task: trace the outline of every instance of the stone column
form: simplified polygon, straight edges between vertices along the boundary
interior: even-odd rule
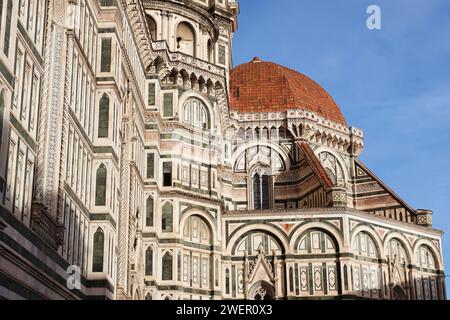
[[[40,225],[36,230],[51,228],[57,224],[61,224],[63,219],[61,211],[63,190],[62,191],[65,148],[64,141],[67,127],[64,123],[67,121],[68,99],[71,82],[71,70],[73,51],[73,31],[67,28],[73,25],[73,21],[68,20],[74,18],[74,5],[71,0],[68,4],[63,0],[56,0],[48,2],[48,9],[46,37],[45,61],[41,109],[40,113],[38,149],[36,183],[36,196],[34,201],[32,213],[33,219],[32,227]],[[55,239],[55,245],[61,244],[62,239]],[[55,232],[52,237],[58,237],[59,232]]]

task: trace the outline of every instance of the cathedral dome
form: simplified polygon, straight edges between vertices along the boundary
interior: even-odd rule
[[[346,121],[339,107],[330,95],[317,83],[308,77],[298,72],[271,62],[263,62],[258,58],[254,58],[252,62],[240,65],[231,71],[231,110],[244,113],[259,112],[283,112],[294,109],[300,109],[313,112],[329,120],[346,125]]]

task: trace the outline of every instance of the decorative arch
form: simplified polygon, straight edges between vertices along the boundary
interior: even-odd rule
[[[284,148],[269,141],[251,141],[243,144],[239,146],[237,150],[233,153],[231,161],[232,167],[235,172],[245,171],[246,169],[248,172],[249,168],[242,167],[241,163],[248,152],[256,148],[260,149],[259,150],[258,154],[262,152],[263,148],[266,148],[270,150],[272,154],[270,159],[259,158],[255,158],[251,164],[250,162],[251,167],[259,163],[269,165],[275,171],[288,171],[291,166],[291,160],[289,155],[289,151]],[[280,167],[273,166],[272,160],[277,160],[276,157],[280,163]],[[266,163],[268,159],[270,163]]]
[[[260,281],[252,285],[249,291],[249,298],[250,300],[259,301],[266,301],[275,300],[276,295],[274,286],[266,281]]]
[[[196,128],[207,130],[211,129],[211,117],[205,104],[199,99],[195,98],[191,98],[186,100],[182,106],[182,117],[183,123],[188,124]]]
[[[370,227],[366,225],[359,225],[353,229],[351,233],[350,246],[352,246],[356,237],[357,237],[359,233],[364,232],[370,235],[375,244],[377,252],[378,252],[378,257],[381,257],[380,256],[383,251],[383,245],[381,240],[378,234]]]
[[[414,245],[413,250],[413,255],[414,259],[415,259],[417,252],[418,249],[422,246],[426,246],[431,252],[433,254],[436,265],[436,270],[443,270],[443,263],[440,257],[439,251],[436,247],[432,241],[426,239],[422,239],[417,241]]]
[[[207,116],[208,114],[208,119],[210,124],[209,128],[214,128],[216,125],[214,114],[214,111],[213,104],[201,94],[191,91],[186,91],[180,96],[178,100],[179,108],[179,113],[182,117],[180,118],[184,118],[183,111],[184,106],[186,102],[190,99],[196,99],[202,102],[206,108]]]
[[[392,300],[408,300],[408,299],[407,295],[405,291],[401,286],[397,285],[396,284],[393,288],[393,296]]]
[[[410,257],[408,250],[405,245],[401,240],[396,237],[393,237],[387,241],[385,241],[384,251],[382,255],[383,256],[390,259],[395,259],[397,263],[398,262],[403,263],[406,265],[410,263],[411,262]]]
[[[157,41],[158,39],[158,28],[156,20],[149,12],[146,12],[146,19],[149,32],[151,37],[153,41]]]
[[[282,230],[275,226],[271,224],[253,224],[249,225],[246,225],[239,228],[232,233],[229,238],[226,250],[226,254],[230,255],[236,250],[236,246],[239,244],[240,240],[249,234],[255,232],[261,232],[266,233],[274,238],[280,246],[283,253],[286,253],[289,247],[289,243],[286,234]]]
[[[176,50],[191,56],[196,56],[197,36],[195,29],[189,22],[183,20],[178,23],[175,29],[176,33],[175,40]]]
[[[258,230],[254,230],[247,233],[240,238],[233,247],[232,252],[232,256],[245,256],[245,251],[249,255],[258,255],[262,248],[266,256],[271,256],[274,252],[278,255],[286,253],[280,241],[277,237],[270,233]]]
[[[386,256],[388,255],[388,252],[386,252],[386,249],[389,244],[391,240],[396,240],[403,245],[406,254],[406,258],[409,264],[410,262],[411,264],[413,257],[413,253],[412,248],[410,243],[406,238],[405,236],[397,232],[390,232],[384,237],[383,244],[384,242],[383,250],[383,255]]]
[[[213,235],[211,231],[211,227],[208,222],[201,217],[196,215],[191,215],[185,222],[182,229],[183,235],[184,240],[191,243],[210,245],[212,244],[214,240]]]
[[[368,258],[379,259],[382,251],[378,248],[374,239],[370,234],[364,231],[362,231],[357,233],[351,243],[351,247],[354,254],[358,256],[363,256]]]
[[[214,266],[214,249],[213,245],[215,240],[214,226],[205,215],[196,214],[194,209],[193,214],[185,215],[182,220],[180,232],[183,240],[183,246],[178,253],[178,265],[177,267],[178,281],[182,281],[184,284],[194,288],[207,288],[212,291],[214,287],[214,279],[218,278],[218,273]]]
[[[320,155],[325,152],[332,155],[337,161],[342,169],[344,177],[345,182],[346,185],[350,179],[350,175],[347,167],[345,164],[345,162],[340,154],[334,150],[323,146],[321,146],[314,151],[316,156],[320,161]]]
[[[310,245],[306,242],[309,240],[313,252],[316,251],[324,252],[330,254],[335,254],[339,252],[339,244],[334,235],[325,230],[317,228],[306,229],[296,240],[295,243],[295,251],[298,252],[306,249]],[[308,234],[311,239],[308,239]],[[314,238],[317,236],[317,239]],[[317,247],[314,245],[317,244]]]
[[[307,222],[302,224],[301,224],[294,228],[291,233],[289,237],[290,241],[289,244],[289,248],[290,252],[295,252],[302,235],[310,230],[319,230],[325,233],[329,236],[335,241],[336,247],[336,251],[340,252],[344,246],[342,237],[338,230],[337,230],[335,226],[321,222]]]
[[[414,264],[422,268],[432,270],[439,270],[439,262],[435,254],[430,246],[426,244],[422,244],[415,249],[414,258]]]
[[[218,233],[215,226],[214,219],[214,218],[210,213],[203,210],[189,208],[182,212],[179,225],[180,225],[180,230],[184,230],[184,227],[189,218],[193,216],[197,216],[201,218],[205,221],[209,228],[212,238],[213,242],[217,239],[218,235]]]

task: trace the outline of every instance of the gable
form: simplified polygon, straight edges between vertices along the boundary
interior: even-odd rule
[[[353,196],[356,209],[364,211],[396,220],[408,222],[412,221],[416,211],[404,201],[379,178],[374,174],[359,160],[355,160],[355,173],[354,182],[355,186]]]

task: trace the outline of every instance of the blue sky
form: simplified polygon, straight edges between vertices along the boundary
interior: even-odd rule
[[[365,135],[365,150],[361,158],[372,170],[413,207],[434,210],[434,227],[450,233],[450,3],[446,0],[240,0],[241,12],[239,19],[239,30],[234,39],[234,65],[250,61],[255,55],[266,61],[272,61],[300,71],[320,83],[334,98],[342,110],[350,125],[364,129]],[[372,4],[381,6],[382,30],[367,30],[367,7]],[[445,234],[443,246],[445,262],[450,263],[450,234]],[[447,286],[450,294],[450,281]]]

